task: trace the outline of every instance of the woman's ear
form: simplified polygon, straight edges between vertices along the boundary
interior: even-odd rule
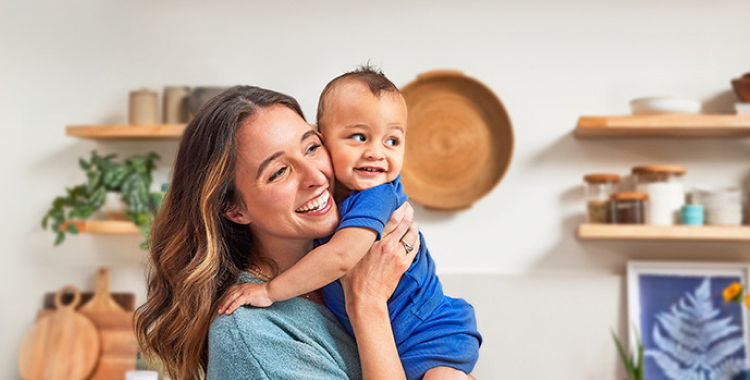
[[[247,225],[251,222],[247,216],[235,206],[234,206],[229,209],[223,212],[222,215],[229,220],[235,223],[240,224]]]

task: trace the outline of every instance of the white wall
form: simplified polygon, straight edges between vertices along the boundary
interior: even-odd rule
[[[327,80],[368,60],[381,66],[397,85],[405,85],[421,72],[444,68],[461,70],[490,86],[505,104],[515,126],[515,154],[508,174],[497,188],[467,211],[444,215],[418,208],[416,215],[443,276],[448,294],[465,297],[476,306],[485,342],[475,374],[478,378],[541,379],[598,379],[623,377],[608,331],[612,326],[624,336],[627,324],[623,273],[627,259],[747,260],[747,244],[578,242],[573,235],[583,213],[582,175],[593,172],[625,173],[636,164],[673,163],[688,166],[687,183],[737,184],[749,177],[747,140],[577,140],[571,135],[579,114],[627,114],[629,99],[650,95],[678,95],[711,101],[715,110],[725,110],[734,99],[729,92],[729,80],[749,71],[750,3],[744,0],[667,0],[383,1],[355,5],[344,1],[120,1],[0,1],[0,123],[3,145],[0,155],[5,173],[3,243],[0,378],[17,378],[16,352],[41,303],[41,295],[69,283],[91,291],[95,267],[112,267],[113,291],[136,291],[139,303],[144,300],[144,253],[138,249],[139,237],[78,236],[53,249],[53,234],[41,230],[39,222],[54,197],[83,178],[75,162],[93,149],[123,156],[155,150],[163,155],[158,180],[166,178],[176,142],[103,142],[65,137],[65,124],[125,123],[128,91],[143,87],[254,84],[296,95],[308,116],[314,116],[317,96]]]

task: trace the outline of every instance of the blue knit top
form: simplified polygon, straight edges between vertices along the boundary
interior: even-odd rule
[[[361,379],[361,370],[356,343],[327,308],[311,301],[297,297],[286,301],[278,302],[267,308],[243,307],[237,309],[230,315],[219,315],[214,318],[209,331],[207,380],[264,379]],[[243,272],[236,283],[263,282]]]

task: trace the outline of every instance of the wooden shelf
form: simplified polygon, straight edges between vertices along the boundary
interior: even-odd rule
[[[644,240],[667,241],[702,241],[725,242],[750,242],[750,226],[717,226],[713,225],[701,226],[685,226],[681,225],[673,226],[637,225],[591,224],[581,224],[578,228],[578,238],[582,240]]]
[[[105,220],[101,221],[95,220],[87,220],[85,221],[73,221],[64,223],[60,229],[64,229],[68,223],[74,223],[78,228],[80,233],[99,234],[128,235],[136,235],[141,233],[133,222],[127,221],[117,221]]]
[[[161,124],[159,125],[70,125],[66,127],[66,136],[92,139],[176,139],[181,137],[187,124]]]
[[[609,137],[718,137],[722,138],[737,137],[750,137],[750,115],[627,115],[623,116],[580,116],[574,135],[580,138]]]

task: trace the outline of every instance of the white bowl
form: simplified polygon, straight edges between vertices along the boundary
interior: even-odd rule
[[[699,114],[702,106],[701,102],[695,99],[666,97],[648,97],[635,99],[630,102],[631,109],[634,115],[678,114]]]
[[[740,115],[750,115],[750,103],[738,102],[736,103],[735,104],[735,109],[737,114]]]

